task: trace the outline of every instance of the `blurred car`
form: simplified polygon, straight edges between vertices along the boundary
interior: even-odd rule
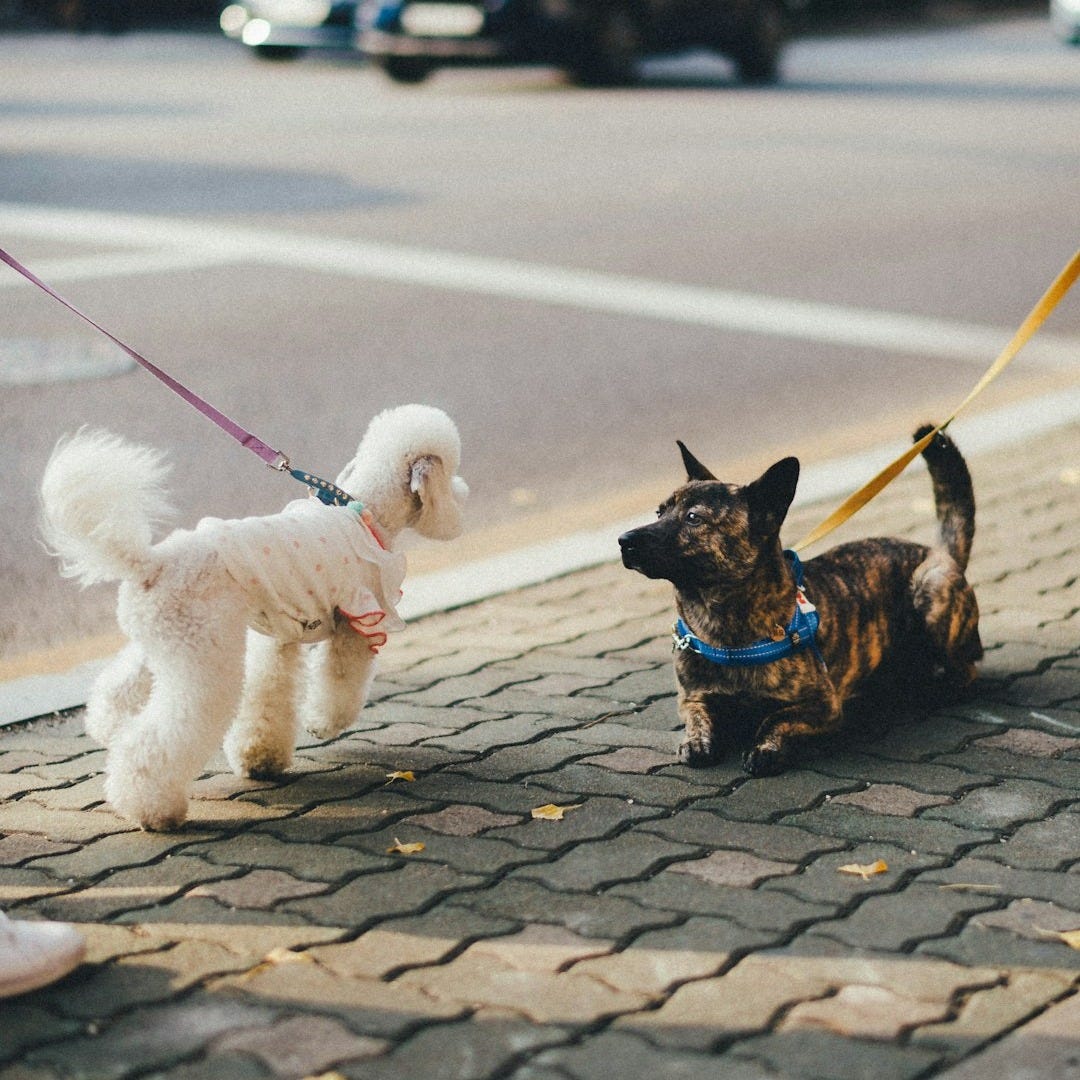
[[[356,0],[243,0],[224,7],[219,18],[219,25],[226,36],[240,41],[262,58],[276,60],[294,59],[308,48],[351,50],[354,46],[354,18],[357,5]]]
[[[1056,35],[1063,41],[1070,44],[1080,45],[1080,0],[1051,0],[1050,7],[1050,13],[1051,25]]]
[[[418,83],[442,65],[539,63],[559,67],[582,85],[617,85],[633,82],[640,57],[706,46],[731,58],[743,83],[765,83],[777,80],[790,7],[785,0],[364,0],[357,12],[358,47],[396,82]]]

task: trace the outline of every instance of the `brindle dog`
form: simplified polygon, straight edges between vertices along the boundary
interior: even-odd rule
[[[692,767],[713,764],[726,749],[746,747],[743,766],[752,777],[779,773],[801,741],[835,731],[841,724],[844,703],[854,696],[882,690],[891,698],[911,689],[965,689],[975,678],[975,662],[982,657],[976,596],[964,576],[974,532],[974,500],[969,470],[951,439],[941,433],[923,451],[933,485],[941,541],[931,547],[893,538],[867,539],[839,545],[804,564],[804,591],[821,618],[815,641],[802,641],[789,656],[758,666],[721,666],[685,647],[675,655],[679,714],[687,732],[678,759]],[[778,534],[796,490],[800,464],[793,456],[779,461],[754,482],[742,487],[720,482],[679,442],[689,481],[660,505],[657,521],[619,537],[625,567],[674,583],[677,612],[692,634],[712,646],[744,646],[749,642],[783,639],[796,610],[796,585],[792,563],[783,552]],[[915,434],[916,441],[932,430],[926,425]]]

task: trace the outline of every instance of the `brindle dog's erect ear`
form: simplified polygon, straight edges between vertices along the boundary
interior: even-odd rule
[[[677,444],[680,450],[689,480],[712,481],[716,480],[715,476],[695,458],[681,441],[677,440]]]
[[[800,471],[799,460],[794,457],[787,457],[773,465],[760,477],[747,486],[744,490],[749,508],[751,527],[760,535],[768,535],[779,531],[795,493]]]

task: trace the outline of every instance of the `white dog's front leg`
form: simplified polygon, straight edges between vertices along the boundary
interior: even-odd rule
[[[333,738],[355,722],[365,703],[374,674],[376,656],[370,649],[366,638],[346,624],[341,624],[333,637],[313,648],[310,660],[306,698],[302,709],[303,723],[307,731],[320,740]]]
[[[229,764],[237,775],[261,779],[274,778],[284,773],[292,763],[297,734],[296,689],[302,659],[300,644],[280,642],[251,630],[247,636],[247,644],[244,685],[239,710],[226,736],[224,748]]]
[[[107,746],[112,740],[117,729],[125,722],[142,711],[148,701],[152,685],[152,677],[145,663],[142,649],[133,642],[127,644],[109,665],[101,672],[91,690],[85,710],[84,724],[87,734],[102,746]]]

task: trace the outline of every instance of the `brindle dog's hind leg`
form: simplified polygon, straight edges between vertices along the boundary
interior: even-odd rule
[[[743,764],[745,770],[750,776],[763,777],[780,773],[799,742],[835,731],[840,725],[842,718],[841,702],[834,688],[830,685],[822,687],[818,695],[801,699],[768,715],[759,726],[755,739],[755,745],[744,755]]]
[[[973,682],[976,676],[975,662],[983,656],[983,650],[978,629],[979,612],[975,594],[956,562],[945,552],[939,549],[931,552],[912,574],[912,597],[915,608],[922,618],[936,654],[937,663],[943,668],[945,684],[956,691],[963,690]]]

